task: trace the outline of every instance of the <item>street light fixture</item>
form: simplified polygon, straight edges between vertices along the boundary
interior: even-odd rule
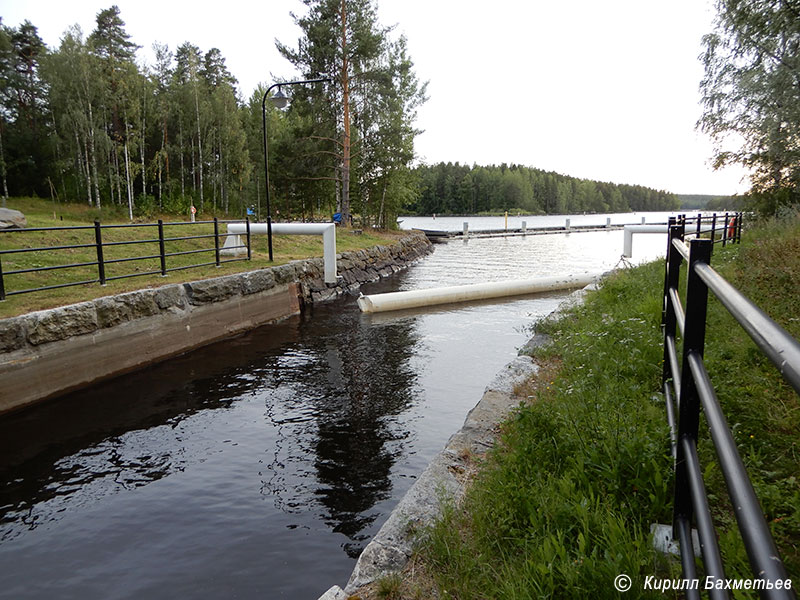
[[[270,99],[270,100],[275,107],[279,109],[283,109],[288,105],[289,97],[283,93],[282,88],[279,83],[279,86],[276,92]]]
[[[282,91],[282,87],[285,86],[333,81],[332,78],[326,77],[315,79],[275,83],[268,88],[263,96],[262,103],[263,141],[266,194],[267,225],[269,256],[270,263],[273,261],[272,226],[271,216],[270,193],[268,163],[268,147],[266,121],[266,101],[269,95],[270,91],[277,87],[277,91],[270,99],[274,106],[279,109],[283,109],[287,106],[289,99]]]

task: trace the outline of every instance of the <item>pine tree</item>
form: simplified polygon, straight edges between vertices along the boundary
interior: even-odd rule
[[[135,136],[143,137],[143,132],[133,130],[133,124],[137,122],[140,105],[137,101],[137,91],[138,69],[134,61],[135,52],[138,46],[132,42],[124,28],[125,24],[121,18],[118,6],[114,6],[99,12],[96,17],[96,27],[87,40],[94,55],[100,60],[105,90],[105,109],[110,111],[110,132],[113,148],[109,164],[110,169],[114,174],[118,196],[121,196],[123,175],[118,160],[122,157],[129,218],[133,220],[133,175],[130,154],[130,146]]]
[[[203,150],[203,143],[209,120],[207,96],[203,87],[204,83],[200,75],[202,63],[202,57],[200,49],[187,41],[179,47],[176,53],[176,67],[174,75],[180,98],[180,113],[181,117],[180,130],[181,156],[185,154],[183,137],[189,132],[190,137],[192,176],[193,188],[198,192],[200,212],[204,209],[204,172],[205,156]],[[195,155],[195,145],[198,149]]]
[[[27,194],[46,193],[44,183],[52,158],[52,148],[48,141],[48,114],[46,102],[47,86],[40,76],[40,62],[46,58],[47,50],[39,35],[36,27],[26,20],[17,28],[8,28],[0,24],[2,35],[0,43],[0,124],[3,146],[1,159],[5,186],[10,180],[12,194]]]
[[[344,221],[349,223],[352,214],[351,203],[353,193],[357,195],[363,217],[371,210],[381,218],[381,206],[385,211],[387,195],[391,187],[390,173],[401,165],[407,167],[413,156],[413,139],[415,132],[410,124],[414,117],[414,109],[424,98],[424,86],[420,87],[411,69],[411,62],[406,55],[404,41],[393,43],[390,39],[391,28],[382,27],[378,24],[375,4],[370,0],[303,0],[310,9],[305,17],[295,18],[304,35],[296,50],[278,42],[278,50],[309,79],[329,75],[335,78],[334,103],[319,95],[301,106],[329,131],[337,131],[337,136],[324,137],[317,132],[318,145],[317,154],[335,157],[339,186],[337,203]],[[378,202],[370,202],[373,196],[381,198]],[[301,92],[300,97],[308,97],[310,92]]]

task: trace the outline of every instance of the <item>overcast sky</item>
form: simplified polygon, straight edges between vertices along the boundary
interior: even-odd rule
[[[513,0],[378,0],[381,24],[397,26],[395,32],[404,34],[420,80],[429,81],[429,100],[419,111],[418,127],[426,131],[417,139],[416,150],[421,160],[485,164],[516,163],[590,179],[644,185],[677,193],[728,194],[747,191],[741,169],[714,172],[710,167],[711,143],[693,127],[700,115],[698,85],[703,73],[699,59],[702,35],[710,31],[713,14],[710,0]],[[246,98],[259,82],[272,83],[274,78],[297,75],[275,49],[274,39],[294,45],[301,34],[289,13],[305,11],[301,0],[220,1],[116,0],[132,40],[141,46],[138,60],[152,62],[152,42],[167,43],[172,49],[189,40],[204,51],[218,46]],[[12,27],[30,19],[48,46],[56,47],[67,26],[78,23],[87,35],[95,26],[95,15],[115,0],[0,0],[3,23]]]

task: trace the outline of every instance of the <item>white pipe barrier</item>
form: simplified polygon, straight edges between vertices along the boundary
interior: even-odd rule
[[[668,225],[624,225],[624,240],[623,257],[627,258],[631,258],[632,254],[632,237],[634,233],[668,233]]]
[[[323,235],[324,281],[327,283],[337,283],[335,223],[272,223],[272,235]],[[227,235],[221,253],[228,254],[246,253],[246,248],[230,249],[236,246],[244,246],[240,236],[247,233],[247,223],[228,223],[227,228]],[[250,235],[256,234],[267,235],[267,223],[250,223]]]
[[[372,313],[431,306],[442,304],[488,299],[584,287],[600,278],[603,273],[585,273],[558,277],[547,277],[529,280],[516,280],[447,287],[435,288],[361,296],[356,300],[362,312]]]

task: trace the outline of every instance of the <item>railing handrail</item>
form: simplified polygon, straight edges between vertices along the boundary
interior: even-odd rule
[[[782,375],[798,394],[800,394],[800,344],[784,329],[707,264],[698,264],[695,269],[699,276],[762,351],[778,369]]]
[[[663,301],[664,355],[663,386],[675,460],[675,483],[673,535],[679,539],[684,577],[690,579],[696,578],[690,533],[692,518],[696,520],[707,575],[725,577],[696,450],[700,411],[702,407],[726,484],[751,567],[756,578],[773,583],[787,580],[788,576],[772,538],[770,531],[703,362],[708,291],[711,291],[777,367],[788,382],[800,395],[800,344],[709,265],[714,240],[696,238],[685,244],[686,226],[691,220],[670,218]],[[685,310],[678,292],[681,263],[688,262]],[[760,590],[763,598],[795,598],[793,590],[773,588]],[[741,212],[735,218],[732,240],[739,241],[741,233]],[[676,336],[679,329],[683,337],[682,367],[677,356]],[[709,590],[711,597],[728,598],[726,590]],[[686,598],[699,598],[699,592],[693,590]],[[677,400],[677,417],[672,397]]]
[[[92,225],[82,226],[48,227],[0,230],[0,233],[44,232],[81,230],[85,231],[94,230],[94,243],[89,243],[0,250],[0,256],[34,252],[49,252],[63,250],[95,248],[96,260],[92,261],[11,270],[4,272],[0,261],[0,301],[4,300],[7,296],[66,287],[99,283],[104,286],[107,281],[156,274],[164,276],[169,272],[214,265],[218,267],[225,263],[251,259],[250,237],[249,233],[250,221],[246,217],[247,229],[246,244],[232,248],[247,248],[247,258],[221,259],[220,237],[228,234],[219,232],[219,223],[240,223],[242,220],[220,220],[216,218],[208,221],[182,222],[165,223],[160,219],[155,223],[139,223],[102,225],[98,219]],[[96,266],[98,275],[96,279],[78,281],[11,291],[6,290],[5,277],[11,275],[86,267]],[[113,241],[102,241],[102,230],[129,228],[145,228],[147,227],[157,228],[159,237],[152,239]],[[160,270],[124,274],[106,278],[105,265],[155,259],[160,259]],[[111,259],[104,258],[104,248],[137,244],[158,244],[158,254],[153,254]],[[165,237],[164,226],[199,225],[212,224],[215,232],[207,234]],[[168,268],[166,260],[168,257],[214,252],[214,261]],[[214,238],[214,247],[172,252],[166,252],[165,242],[172,242]]]

